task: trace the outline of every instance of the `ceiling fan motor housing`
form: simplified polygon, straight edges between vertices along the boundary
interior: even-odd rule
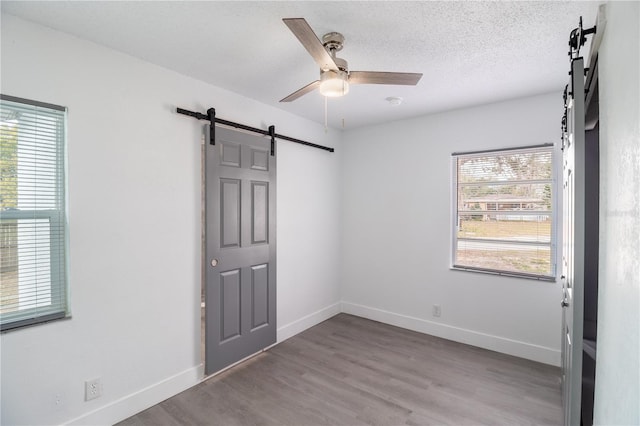
[[[348,62],[345,60],[341,58],[334,57],[334,61],[337,66],[339,70],[343,71],[348,72]]]
[[[344,43],[344,37],[341,33],[335,32],[331,32],[326,34],[322,37],[323,45],[331,55],[335,63],[339,70],[348,73],[348,62],[341,58],[336,57],[335,53],[343,49]],[[324,74],[324,69],[321,73],[321,78]],[[341,76],[341,73],[337,73],[337,75]]]

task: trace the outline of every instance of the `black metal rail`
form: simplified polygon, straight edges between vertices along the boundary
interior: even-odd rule
[[[233,127],[271,137],[271,155],[275,155],[275,138],[284,140],[332,152],[335,152],[334,148],[324,146],[283,135],[277,134],[275,131],[275,126],[269,126],[269,130],[265,130],[226,120],[216,117],[216,113],[214,108],[208,109],[206,114],[191,111],[180,108],[177,108],[176,112],[180,114],[187,115],[202,120],[206,120],[210,122],[210,144],[215,146],[215,125],[216,123]]]

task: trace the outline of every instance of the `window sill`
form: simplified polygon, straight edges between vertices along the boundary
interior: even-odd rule
[[[12,323],[8,323],[3,325],[0,331],[1,334],[12,332],[29,328],[36,326],[53,323],[60,321],[68,320],[72,318],[70,314],[59,313],[24,321],[17,321]]]
[[[503,271],[494,270],[454,265],[450,267],[450,270],[467,272],[487,274],[491,275],[504,276],[514,278],[520,278],[524,279],[540,281],[551,282],[555,283],[557,280],[557,278],[553,276],[547,276],[531,274]]]

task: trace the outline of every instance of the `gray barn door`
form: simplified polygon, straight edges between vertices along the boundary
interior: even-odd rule
[[[276,209],[276,158],[270,155],[270,141],[260,136],[216,127],[216,145],[206,144],[205,177],[206,181],[205,208],[205,280],[205,351],[206,355],[205,372],[208,376],[275,343],[276,339],[276,243],[275,239]]]
[[[563,297],[562,304],[563,311],[562,332],[562,368],[563,402],[565,425],[580,425],[581,415],[581,405],[584,293],[585,192],[585,135],[584,84],[584,65],[582,57],[572,61],[572,75],[570,87],[571,94],[567,100],[567,130],[563,138],[563,251],[562,274]]]

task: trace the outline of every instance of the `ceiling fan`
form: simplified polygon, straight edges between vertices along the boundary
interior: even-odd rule
[[[344,36],[337,32],[331,32],[324,35],[321,42],[304,18],[283,18],[284,22],[298,39],[320,67],[320,79],[305,86],[284,98],[279,102],[290,102],[318,88],[321,94],[327,97],[338,97],[348,94],[350,84],[375,84],[398,85],[416,85],[422,77],[422,73],[378,72],[370,71],[349,71],[347,61],[341,58],[336,57],[336,52],[342,50],[344,42]]]

